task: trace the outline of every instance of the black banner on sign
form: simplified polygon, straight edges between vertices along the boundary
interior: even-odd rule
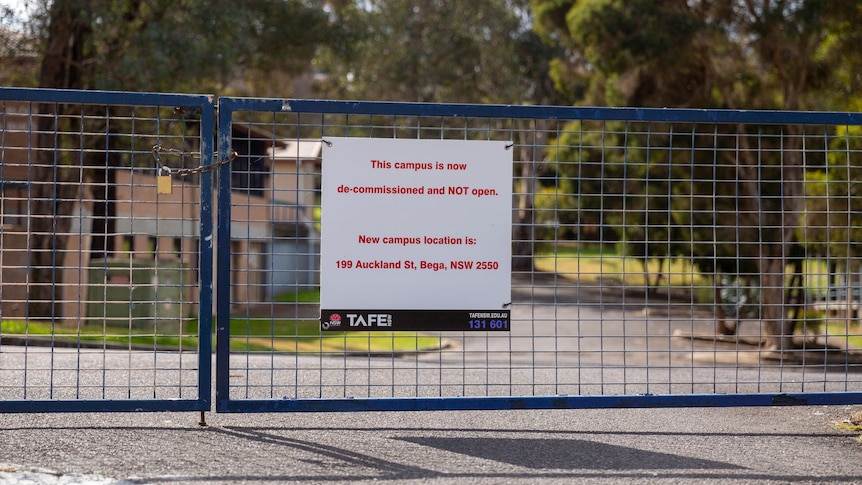
[[[321,309],[321,331],[466,331],[510,331],[510,310],[369,310]]]

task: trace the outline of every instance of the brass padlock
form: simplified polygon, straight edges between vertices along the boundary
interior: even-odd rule
[[[168,195],[172,193],[172,179],[170,175],[170,169],[164,166],[157,177],[157,194],[163,194]]]

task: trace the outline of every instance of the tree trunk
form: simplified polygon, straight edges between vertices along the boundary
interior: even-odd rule
[[[739,319],[737,314],[735,317],[735,321],[732,327],[728,320],[728,316],[726,312],[721,289],[722,279],[721,274],[715,269],[712,280],[713,284],[713,295],[715,308],[716,326],[716,335],[734,335],[737,331]]]
[[[545,136],[543,130],[534,129],[532,140],[526,132],[528,128],[525,122],[517,132],[519,137],[517,141],[520,146],[520,172],[515,195],[518,202],[518,206],[513,223],[513,247],[512,270],[520,272],[532,272],[534,268],[534,253],[536,241],[536,235],[534,213],[534,200],[536,185],[536,165],[541,162],[536,158],[542,154],[543,143],[538,139]]]
[[[64,163],[60,149],[62,128],[60,116],[65,108],[61,105],[43,104],[38,107],[37,131],[34,146],[36,152],[31,170],[29,207],[30,221],[29,225],[30,279],[28,299],[28,318],[57,318],[57,306],[61,298],[59,291],[62,283],[61,274],[66,240],[71,224],[70,216],[80,189],[80,167],[71,167]],[[91,32],[76,1],[56,0],[51,7],[46,48],[40,69],[39,86],[49,88],[81,88],[84,45]]]
[[[740,224],[752,228],[757,228],[759,233],[758,244],[760,252],[758,262],[761,290],[761,315],[766,349],[784,352],[793,349],[792,336],[795,323],[788,318],[788,302],[785,297],[786,267],[792,254],[796,231],[801,223],[801,212],[804,176],[801,164],[800,140],[801,128],[786,127],[785,137],[781,147],[781,159],[776,166],[781,180],[762,180],[760,174],[763,167],[759,167],[760,159],[750,146],[744,127],[740,126],[738,132],[739,150],[737,164],[740,182],[740,192],[738,196],[740,203]],[[763,190],[765,183],[781,184],[780,196],[764,197]]]
[[[792,339],[794,324],[788,317],[788,303],[785,298],[785,278],[786,258],[779,255],[761,258],[761,315],[763,325],[764,341],[768,350],[785,351],[792,349],[793,345]]]

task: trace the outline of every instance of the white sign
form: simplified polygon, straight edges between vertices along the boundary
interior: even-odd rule
[[[477,310],[508,309],[511,291],[512,150],[507,142],[489,141],[356,138],[327,138],[323,147],[321,229],[321,308],[360,310]],[[349,317],[366,323],[369,318]],[[388,319],[374,315],[373,321]]]

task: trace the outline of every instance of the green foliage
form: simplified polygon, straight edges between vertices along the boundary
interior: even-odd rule
[[[71,60],[80,66],[80,87],[96,89],[197,92],[220,90],[250,75],[264,75],[272,71],[299,73],[307,68],[320,45],[340,39],[325,9],[323,0],[255,0],[244,2],[224,0],[187,0],[180,2],[165,0],[53,0],[33,18],[38,32],[48,42],[56,35],[69,35],[69,41],[79,46]],[[78,25],[71,33],[64,31],[71,25]]]
[[[857,48],[861,34],[857,28],[862,12],[854,0],[778,2],[720,0],[713,2],[682,2],[667,0],[531,0],[535,16],[534,28],[543,39],[566,50],[557,62],[569,66],[564,69],[557,64],[552,72],[556,86],[582,84],[586,79],[592,85],[584,99],[587,103],[635,106],[646,106],[813,109],[845,109],[848,95],[858,97],[860,82],[857,75],[862,59]]]
[[[306,290],[294,293],[286,293],[275,296],[275,301],[281,303],[319,303],[320,299],[320,292],[318,288],[314,290]]]
[[[702,82],[707,73],[701,62],[701,45],[709,35],[702,20],[696,12],[675,2],[604,0],[561,1],[557,0],[532,0],[536,15],[535,29],[547,40],[559,43],[566,48],[565,69],[558,62],[553,73],[555,85],[560,86],[589,84],[584,101],[591,104],[609,105],[670,106],[686,106],[694,104],[707,96],[701,89]]]
[[[832,140],[826,170],[811,171],[806,174],[805,225],[798,229],[800,240],[804,240],[812,253],[832,258],[862,257],[862,193],[859,180],[862,180],[862,164],[853,154],[862,149],[862,126],[845,126],[836,128],[836,134]]]
[[[389,0],[364,2],[367,8],[347,9],[349,22],[353,23],[357,41],[347,50],[338,46],[331,52],[318,58],[317,68],[327,76],[321,88],[326,95],[335,97],[406,101],[471,102],[496,102],[519,103],[535,99],[535,94],[543,89],[536,83],[545,80],[543,64],[550,56],[545,54],[549,49],[532,36],[521,15],[525,12],[512,0],[477,0],[466,2]]]
[[[7,5],[0,5],[0,68],[0,85],[7,86],[34,87],[36,82],[36,75],[38,48],[37,42],[27,30],[24,20],[20,18],[20,14]]]

